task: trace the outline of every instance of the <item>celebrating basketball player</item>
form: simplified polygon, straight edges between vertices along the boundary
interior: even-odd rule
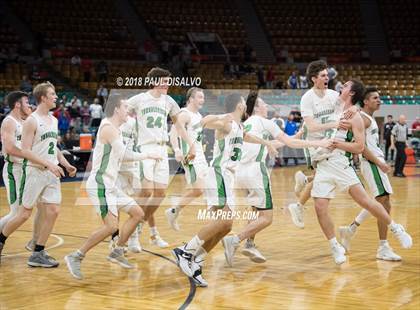
[[[361,115],[364,123],[366,139],[366,146],[363,151],[361,162],[361,172],[376,200],[383,206],[388,213],[390,213],[391,207],[390,196],[393,192],[387,173],[390,171],[390,166],[386,164],[383,152],[379,145],[379,131],[378,126],[373,116],[374,112],[380,109],[381,102],[379,93],[376,88],[367,88],[364,96],[364,100],[360,102],[361,110]],[[379,243],[376,258],[389,261],[400,261],[402,257],[394,253],[387,240],[387,235],[388,227],[382,222],[378,220]],[[348,252],[350,248],[350,241],[356,232],[358,226],[369,216],[369,212],[365,209],[360,212],[349,226],[340,227],[340,231],[341,243]]]
[[[244,227],[241,232],[233,236],[228,236],[223,239],[223,243],[225,250],[225,255],[228,265],[232,267],[235,252],[239,245],[243,240],[247,239],[246,245],[242,253],[250,258],[252,261],[260,263],[265,262],[265,258],[258,250],[255,245],[254,240],[256,233],[271,225],[273,217],[273,206],[270,174],[266,166],[266,161],[268,153],[265,146],[245,142],[242,148],[242,157],[236,170],[235,181],[235,188],[246,190],[248,197],[249,205],[253,206],[254,211],[258,211],[258,218]],[[281,144],[286,145],[292,148],[302,148],[310,146],[328,148],[331,144],[331,140],[308,141],[300,140],[300,135],[291,137],[287,135],[273,122],[267,119],[268,106],[255,92],[248,96],[246,104],[247,106],[246,114],[250,116],[244,123],[244,129],[247,134],[266,140],[271,139],[278,140]]]
[[[71,253],[64,258],[71,275],[77,279],[82,279],[81,266],[81,261],[84,259],[87,252],[107,237],[113,234],[118,228],[118,211],[123,211],[127,213],[129,217],[121,228],[120,235],[115,248],[111,249],[108,260],[129,269],[133,267],[124,256],[124,246],[130,236],[136,228],[140,221],[143,221],[144,213],[134,199],[125,194],[123,190],[117,186],[117,178],[120,171],[120,164],[124,161],[139,161],[148,158],[159,161],[162,157],[158,154],[133,152],[124,145],[119,128],[123,123],[127,121],[128,113],[128,106],[125,100],[118,96],[108,98],[105,112],[106,118],[102,120],[99,128],[93,155],[92,170],[86,183],[86,187],[88,194],[96,209],[103,219],[104,225],[92,233],[83,245],[76,251]]]
[[[316,167],[316,171],[311,195],[315,202],[315,208],[321,228],[329,242],[334,259],[337,265],[346,262],[345,250],[341,244],[336,240],[333,223],[328,214],[329,199],[334,198],[336,189],[348,191],[352,199],[389,227],[404,249],[412,246],[412,240],[409,234],[405,232],[403,226],[394,222],[381,204],[368,196],[349,161],[351,154],[358,154],[363,151],[365,143],[365,137],[363,121],[359,113],[354,114],[352,118],[348,120],[348,129],[337,129],[339,123],[344,112],[358,102],[363,99],[364,87],[362,83],[356,80],[352,80],[345,83],[338,100],[334,93],[327,89],[328,79],[327,67],[324,61],[318,61],[310,63],[307,71],[309,77],[314,85],[312,89],[305,93],[301,100],[301,112],[309,132],[308,140],[318,140],[328,137],[334,138],[333,150],[325,151],[321,149],[309,148],[311,155],[311,159]]]
[[[267,146],[271,155],[277,153],[273,143],[244,133],[241,120],[246,110],[246,105],[244,99],[240,94],[234,93],[225,97],[226,114],[222,117],[227,119],[221,119],[206,127],[215,129],[215,140],[213,158],[206,180],[206,193],[207,203],[211,211],[220,209],[227,214],[235,209],[235,205],[233,189],[234,175],[237,164],[241,158],[241,149],[243,141],[260,144]],[[213,219],[194,236],[186,245],[173,249],[172,252],[177,261],[178,265],[183,272],[194,280],[198,286],[207,286],[207,282],[202,278],[202,267],[206,256],[225,235],[230,232],[233,223],[233,219],[228,217],[218,217]]]
[[[177,122],[177,117],[180,109],[177,103],[167,94],[168,90],[168,82],[171,75],[169,71],[156,67],[148,72],[147,76],[154,81],[152,90],[131,97],[127,102],[131,110],[135,112],[138,124],[138,133],[139,145],[142,152],[146,152],[158,154],[164,158],[160,161],[149,159],[141,161],[141,169],[142,179],[140,199],[139,203],[145,210],[145,220],[149,222],[152,243],[161,247],[166,247],[168,244],[160,237],[154,220],[153,215],[165,197],[165,191],[169,182],[169,166],[167,150],[168,133],[167,124],[167,118],[170,116],[177,130],[180,137],[185,140],[190,147],[188,156],[189,160],[195,157],[195,149],[193,141],[188,136],[185,128]]]

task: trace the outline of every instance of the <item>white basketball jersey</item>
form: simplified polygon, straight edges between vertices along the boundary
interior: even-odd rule
[[[203,136],[203,128],[201,124],[202,116],[199,112],[192,112],[186,108],[182,108],[181,111],[185,111],[190,117],[190,122],[186,126],[187,135],[191,138],[194,143],[196,154],[196,158],[190,162],[192,163],[196,160],[200,159],[200,160],[204,158],[204,153],[202,144]],[[179,136],[180,147],[184,156],[188,155],[189,149],[187,142],[183,140]]]
[[[138,142],[137,140],[136,123],[136,119],[132,117],[128,117],[128,118],[127,122],[123,123],[119,128],[122,136],[123,142],[127,149],[134,151],[137,151],[137,146]],[[133,162],[122,162],[120,169],[120,171],[131,171],[135,170],[138,166],[137,162],[131,161]]]
[[[89,179],[94,179],[98,185],[98,189],[102,187],[103,188],[112,188],[115,186],[117,177],[119,172],[124,152],[122,152],[119,150],[114,150],[110,143],[104,144],[102,143],[99,138],[97,138],[93,152],[92,159],[92,167]],[[97,137],[99,137],[101,131],[104,126],[115,126],[106,118],[101,121],[98,132]],[[120,135],[119,139],[123,139],[120,131]]]
[[[379,157],[383,158],[384,154],[379,144],[379,129],[375,119],[368,114],[362,111],[360,113],[364,116],[368,118],[371,122],[369,127],[367,128],[365,132],[366,138],[366,145],[369,150],[377,157]]]
[[[253,115],[247,119],[244,123],[244,130],[245,132],[262,139],[267,140],[275,138],[281,133],[279,126],[270,120],[264,118],[256,115]],[[265,162],[268,152],[266,147],[262,145],[251,143],[244,142],[242,149],[242,156],[241,163],[258,162]]]
[[[302,96],[300,105],[302,117],[312,117],[318,124],[324,124],[338,120],[342,113],[342,109],[341,105],[337,99],[338,99],[339,94],[331,89],[326,90],[326,94],[322,98],[317,95],[313,89],[311,89]],[[316,140],[321,140],[326,137],[334,137],[337,131],[333,129],[316,132],[307,132],[306,139],[311,141]],[[308,149],[312,160],[316,161],[319,160],[325,156],[325,151],[320,148],[309,147]]]
[[[58,164],[57,149],[58,123],[57,119],[53,115],[48,115],[49,123],[45,122],[39,114],[35,111],[28,117],[33,117],[37,123],[37,127],[33,141],[32,145],[31,150],[39,156],[44,159],[54,163],[54,164]],[[34,164],[30,162],[27,164],[31,166],[39,167],[39,165]]]
[[[243,142],[243,130],[242,125],[232,121],[232,128],[230,132],[222,139],[216,139],[214,145],[213,155],[213,159],[211,165],[214,167],[231,170],[234,172],[237,165],[240,160],[241,160],[242,152],[241,150]]]
[[[17,120],[12,116],[9,114],[3,121],[3,122],[7,120],[7,119],[11,119],[15,124],[16,125],[14,135],[14,145],[20,149],[21,148],[22,128],[22,122]],[[6,160],[6,161],[16,163],[21,163],[23,162],[23,158],[18,157],[10,155],[5,152],[5,148],[3,145],[3,149],[2,153],[3,153]]]
[[[167,142],[168,138],[167,117],[170,116],[174,116],[179,113],[180,109],[177,103],[168,95],[162,95],[157,98],[153,97],[149,91],[134,96],[127,100],[128,105],[133,109],[134,109],[137,115],[138,127],[138,133],[139,145]]]

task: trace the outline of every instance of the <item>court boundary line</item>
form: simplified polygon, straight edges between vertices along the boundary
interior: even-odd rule
[[[188,277],[189,282],[190,286],[189,292],[187,297],[178,309],[183,310],[189,306],[193,300],[195,296],[196,290],[196,286],[192,278]],[[64,239],[60,236],[66,237],[70,237],[82,239],[87,239],[87,237],[69,234],[59,233],[54,234],[50,234],[59,240],[59,242],[46,249],[47,250],[56,248],[64,244]],[[178,267],[175,261],[163,255],[143,248],[142,251],[147,253],[161,258],[166,260],[170,262]],[[13,257],[20,256],[31,252],[27,251],[25,252],[10,254],[2,254],[1,257]],[[31,233],[33,231],[25,230],[16,230],[22,232],[27,232]],[[104,240],[100,243],[108,243],[109,241]]]

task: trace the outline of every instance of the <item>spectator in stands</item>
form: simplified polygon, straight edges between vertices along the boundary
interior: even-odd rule
[[[263,68],[262,66],[259,66],[257,72],[258,88],[265,88],[266,86],[265,78]]]
[[[299,87],[297,88],[303,89],[307,89],[308,87],[308,82],[306,74],[303,72],[301,72],[299,76]]]
[[[33,89],[33,87],[31,83],[26,75],[23,75],[22,78],[22,80],[20,84],[20,90],[27,93],[31,93]]]
[[[103,112],[102,107],[98,98],[95,98],[92,105],[90,105],[90,113],[92,120],[91,127],[96,129],[99,127],[102,118]]]
[[[65,107],[66,105],[66,104],[68,100],[67,101],[67,97],[64,93],[59,101],[58,99],[58,103],[60,104],[64,104]]]
[[[407,145],[408,131],[408,127],[406,123],[406,119],[405,115],[400,115],[398,122],[395,125],[392,130],[391,139],[391,149],[396,149],[397,152],[395,162],[394,172],[394,176],[399,177],[405,177],[403,171],[407,157],[405,153],[405,149]]]
[[[71,59],[71,65],[76,66],[80,66],[81,64],[81,60],[80,56],[76,54],[77,55],[74,55]]]
[[[58,135],[57,138],[57,148],[61,151],[65,150],[66,148],[65,143],[64,145],[63,139],[61,135]]]
[[[80,143],[79,139],[77,139],[76,135],[70,131],[67,131],[64,136],[63,140],[64,146],[65,144],[65,149],[70,150],[74,149],[73,148],[73,147],[77,147],[81,144]]]
[[[268,89],[272,89],[274,87],[274,83],[275,77],[272,66],[270,66],[267,71],[266,76],[266,85]]]
[[[413,133],[412,131],[413,135],[415,131],[420,131],[420,118],[418,117],[417,116],[415,122],[413,122],[412,127],[412,128]]]
[[[72,101],[72,105],[71,106],[68,110],[70,117],[70,127],[73,127],[77,129],[78,130],[80,130],[81,126],[81,121],[80,108],[77,103],[77,101]]]
[[[92,66],[92,61],[86,56],[83,57],[81,61],[81,67],[84,77],[84,82],[90,82]]]
[[[295,113],[291,112],[290,112],[286,121],[284,131],[288,136],[292,136],[296,134],[298,130],[298,125],[296,121],[295,120]],[[285,164],[287,167],[289,158],[293,158],[295,165],[298,165],[297,156],[296,150],[288,147],[284,147],[283,153]]]
[[[293,71],[291,75],[289,76],[288,80],[287,84],[288,82],[288,87],[291,89],[297,89],[298,87],[298,79],[296,71]]]
[[[108,97],[108,91],[106,87],[101,82],[100,86],[97,91],[97,98],[99,98],[102,105],[105,103]]]
[[[275,85],[275,89],[284,89],[284,82],[282,80],[278,80]]]
[[[190,64],[191,62],[191,51],[192,47],[190,45],[186,40],[182,45],[182,62],[185,63]]]
[[[70,122],[71,118],[68,112],[65,108],[63,104],[60,104],[59,108],[52,114],[58,119],[58,128],[60,132],[60,135],[64,135],[68,130],[70,126]]]
[[[329,77],[328,88],[330,89],[334,89],[336,81],[334,80],[337,78],[338,74],[334,67],[330,67],[327,69],[328,73],[328,79]]]
[[[73,105],[75,102],[78,108],[79,106],[79,109],[82,105],[81,100],[75,95],[74,95],[71,101],[67,102],[65,106],[65,107],[69,108],[73,106]]]
[[[107,63],[103,60],[98,63],[97,68],[98,82],[103,82],[101,81],[107,82],[108,76],[108,67]]]
[[[80,111],[80,113],[82,120],[82,126],[89,126],[90,121],[91,119],[90,114],[90,110],[89,105],[87,101],[84,101],[83,106]]]
[[[392,115],[388,115],[387,117],[387,121],[384,125],[384,134],[383,134],[385,142],[385,161],[389,160],[388,159],[388,155],[391,144],[391,136],[392,130],[395,125],[395,122],[393,122],[393,117]],[[390,160],[393,160],[394,158],[394,151],[395,150],[391,149]]]

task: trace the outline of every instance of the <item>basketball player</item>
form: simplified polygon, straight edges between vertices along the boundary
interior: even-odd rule
[[[265,146],[245,142],[242,148],[242,157],[236,170],[235,181],[235,188],[247,190],[249,204],[258,215],[258,219],[247,224],[238,235],[224,237],[223,242],[225,250],[225,255],[228,265],[232,267],[234,254],[242,241],[247,239],[246,245],[242,253],[247,256],[253,261],[259,263],[265,262],[266,260],[256,247],[254,241],[255,235],[262,230],[271,225],[273,217],[273,204],[271,192],[271,184],[269,171],[266,166],[267,150]],[[283,132],[275,123],[267,119],[268,106],[255,92],[248,96],[246,104],[247,106],[246,114],[250,116],[244,123],[245,132],[265,140],[272,139],[279,141],[282,145],[286,145],[292,148],[302,148],[310,146],[328,148],[331,144],[331,140],[307,141],[294,137],[290,137]]]
[[[136,114],[138,125],[138,133],[139,145],[142,152],[146,152],[160,154],[164,159],[159,161],[151,159],[143,160],[141,163],[142,184],[141,182],[141,199],[138,203],[145,209],[145,220],[149,221],[151,238],[151,243],[161,247],[167,247],[168,244],[160,237],[152,216],[163,200],[165,196],[165,191],[169,182],[169,166],[167,150],[168,133],[167,124],[167,118],[170,116],[178,132],[179,136],[186,141],[190,148],[188,156],[191,160],[195,155],[195,150],[193,141],[189,138],[184,127],[180,126],[177,121],[177,117],[180,110],[179,106],[171,97],[167,95],[169,79],[171,75],[169,71],[156,67],[148,72],[147,77],[153,80],[153,89],[146,92],[133,96],[127,101],[130,108]]]
[[[38,104],[37,109],[24,121],[22,129],[22,155],[25,159],[22,164],[22,173],[19,191],[19,209],[17,215],[8,221],[0,235],[0,252],[3,247],[7,237],[23,224],[31,215],[33,207],[38,203],[38,208],[43,208],[44,216],[39,235],[33,253],[28,261],[28,266],[49,268],[57,267],[59,263],[45,252],[44,248],[59,212],[59,206],[61,198],[60,176],[64,176],[64,172],[57,164],[59,163],[64,166],[70,176],[75,176],[76,168],[70,165],[56,146],[58,131],[56,118],[49,114],[50,110],[55,107],[57,97],[54,86],[47,82],[36,85],[33,94]]]
[[[364,100],[360,103],[362,109],[360,113],[364,121],[366,140],[366,146],[362,154],[361,163],[361,172],[375,198],[384,208],[390,214],[391,209],[390,196],[393,192],[389,179],[387,175],[391,168],[386,163],[383,152],[379,145],[379,130],[376,122],[373,116],[374,112],[379,110],[381,104],[379,92],[376,88],[367,88],[364,96]],[[387,240],[387,235],[388,227],[382,222],[378,220],[379,243],[376,258],[389,261],[400,261],[402,257],[394,253]],[[350,241],[356,232],[357,228],[369,215],[368,210],[362,210],[349,226],[340,227],[341,243],[348,252],[350,248]]]
[[[182,109],[178,116],[178,121],[181,126],[185,127],[189,136],[194,142],[196,155],[194,159],[190,161],[185,160],[189,151],[186,141],[179,139],[177,132],[174,126],[170,130],[170,141],[175,153],[175,157],[177,161],[182,163],[187,183],[190,187],[185,192],[182,196],[179,204],[166,210],[165,213],[169,224],[174,230],[178,231],[179,227],[177,220],[180,212],[184,207],[203,194],[205,181],[208,170],[208,164],[204,154],[202,143],[203,133],[204,127],[211,126],[212,121],[227,120],[227,118],[221,118],[217,115],[207,115],[204,119],[198,111],[203,107],[205,99],[203,90],[199,88],[193,87],[188,90],[186,95],[187,101],[187,107]]]
[[[3,178],[5,185],[10,208],[10,212],[0,219],[0,232],[6,223],[18,213],[19,200],[18,197],[18,186],[19,186],[22,173],[22,166],[23,158],[21,150],[22,126],[24,120],[32,113],[27,94],[20,91],[16,91],[9,93],[5,100],[10,109],[10,113],[4,119],[1,126],[2,151],[6,162],[3,169]]]
[[[117,180],[117,184],[127,195],[132,197],[139,193],[141,188],[140,169],[140,162],[123,162],[121,165]],[[120,126],[123,142],[126,148],[139,153],[137,131],[136,129],[138,125],[136,118],[129,115],[127,121]],[[128,240],[128,250],[134,253],[140,253],[142,249],[139,241],[137,229],[136,228]],[[115,245],[117,244],[117,240],[113,240]]]
[[[227,114],[223,116],[231,121],[227,121],[222,119],[218,122],[214,122],[209,128],[216,129],[215,136],[215,140],[212,164],[208,172],[206,188],[206,193],[207,203],[211,211],[215,211],[220,208],[227,215],[235,209],[233,189],[234,175],[237,164],[241,158],[241,149],[243,140],[253,143],[262,144],[268,147],[270,155],[277,154],[274,144],[270,142],[250,135],[243,132],[241,120],[246,110],[246,105],[244,99],[240,94],[234,93],[225,97],[225,104]],[[205,257],[224,236],[231,231],[233,222],[232,217],[221,217],[211,218],[211,222],[201,229],[186,245],[173,249],[172,252],[180,268],[187,276],[192,277],[195,282],[198,286],[207,286],[207,282],[202,278],[202,268]]]
[[[334,150],[325,152],[322,150],[310,148],[311,159],[316,167],[316,171],[311,195],[314,199],[316,212],[321,227],[330,244],[333,256],[336,264],[341,264],[346,261],[345,250],[336,240],[333,223],[328,214],[329,200],[335,196],[335,190],[348,191],[353,200],[366,209],[373,215],[388,225],[404,249],[412,246],[412,240],[409,234],[405,232],[403,226],[392,221],[385,209],[377,202],[368,196],[349,161],[351,154],[357,154],[363,152],[365,141],[362,117],[357,112],[349,121],[350,130],[341,129],[335,132],[331,129],[326,131],[324,126],[330,122],[338,122],[342,115],[342,112],[348,109],[363,98],[364,89],[363,84],[355,80],[349,81],[344,85],[339,100],[327,89],[328,77],[326,65],[322,60],[309,64],[308,73],[315,87],[303,95],[301,102],[301,109],[303,117],[309,132],[309,139],[316,140],[322,139],[324,135],[328,137],[334,137]],[[321,128],[325,132],[319,132]]]
[[[97,211],[101,216],[104,222],[103,226],[93,232],[82,246],[77,250],[64,257],[71,275],[77,279],[82,279],[81,267],[81,263],[88,251],[106,238],[114,233],[118,228],[118,211],[124,211],[130,216],[123,225],[117,242],[117,246],[111,250],[107,260],[118,264],[125,268],[134,268],[124,256],[124,246],[130,236],[136,228],[139,222],[143,221],[144,213],[134,199],[125,194],[123,190],[116,185],[117,179],[120,169],[121,162],[126,161],[139,161],[147,158],[151,158],[158,161],[161,157],[159,155],[133,152],[124,145],[119,127],[127,120],[128,112],[128,106],[125,100],[118,96],[108,99],[105,111],[106,118],[101,121],[93,154],[92,169],[86,184],[87,192]]]

